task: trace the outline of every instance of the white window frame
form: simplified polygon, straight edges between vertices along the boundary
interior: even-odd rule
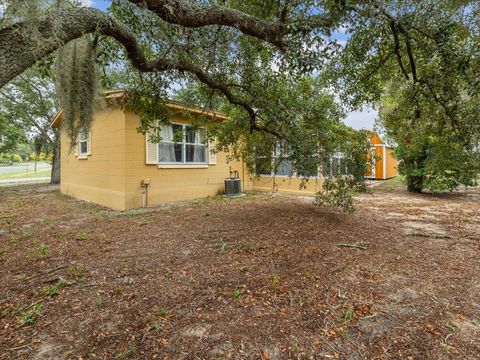
[[[184,168],[193,167],[204,167],[208,167],[208,143],[186,143],[186,127],[192,127],[192,125],[183,123],[169,122],[171,123],[161,126],[168,126],[177,125],[182,126],[182,142],[160,140],[157,145],[158,153],[158,163],[159,167],[164,168],[173,168],[180,167]],[[174,144],[174,145],[182,144],[182,162],[160,162],[161,155],[160,146],[161,143]],[[205,158],[205,162],[186,162],[186,145],[200,145],[204,146]],[[204,129],[203,127],[195,129],[198,131]]]
[[[80,131],[78,137],[79,141],[78,142],[78,154],[79,158],[86,158],[89,154],[89,145],[90,137],[89,132],[84,131]],[[82,144],[85,144],[85,151],[82,151]]]
[[[276,174],[275,167],[274,165],[277,163],[278,159],[282,158],[283,156],[279,150],[280,149],[276,146],[275,145],[275,149],[272,150],[271,159],[271,166],[272,170],[270,174],[256,174],[256,176],[260,177],[264,177],[287,178],[299,178],[301,177],[293,165],[292,166],[293,171],[291,175],[282,175]],[[319,168],[317,165],[317,172],[315,176],[311,176],[311,178],[319,178]],[[268,156],[258,156],[257,158],[261,159],[262,158],[268,158]],[[284,158],[283,157],[282,161],[290,161]],[[277,165],[277,169],[278,171],[278,167]]]

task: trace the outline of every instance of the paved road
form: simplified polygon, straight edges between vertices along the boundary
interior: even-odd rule
[[[28,167],[28,171],[33,171],[34,167],[33,163],[28,163],[28,165],[24,164],[23,164],[16,166],[0,166],[0,174],[5,173],[17,171],[26,171]],[[51,165],[47,163],[43,162],[39,162],[38,164],[37,162],[37,170],[47,169],[51,169]]]

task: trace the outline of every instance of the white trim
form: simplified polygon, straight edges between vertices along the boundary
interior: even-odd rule
[[[89,148],[90,136],[90,132],[86,134],[85,133],[84,131],[80,131],[79,133],[78,150],[78,154],[79,158],[81,157],[85,157],[89,155]],[[86,150],[84,153],[82,150],[82,143],[85,143],[86,149]],[[82,134],[84,138],[83,140],[82,138]]]
[[[386,161],[387,153],[386,149],[386,145],[383,145],[383,179],[386,179],[387,177]]]
[[[183,163],[180,163],[176,164],[159,164],[158,167],[160,169],[205,169],[209,167],[208,164],[201,163],[199,164]]]
[[[84,154],[85,155],[81,155],[77,156],[77,159],[80,160],[88,160],[88,155]]]
[[[299,179],[301,180],[306,179],[304,180],[311,179],[315,179],[317,180],[322,179],[318,176],[319,175],[306,178],[301,177],[294,175],[291,176],[287,175],[266,175],[263,174],[259,175],[255,175],[255,177],[272,178],[292,179]]]
[[[160,127],[163,126],[177,125],[182,127],[182,142],[169,141],[161,140],[156,144],[157,148],[157,163],[159,164],[159,168],[163,167],[166,168],[182,168],[186,167],[189,168],[201,166],[201,168],[208,167],[209,161],[209,148],[208,143],[186,143],[186,127],[193,127],[191,124],[170,122],[167,124],[160,124]],[[159,161],[160,155],[160,151],[159,146],[161,143],[168,144],[180,144],[182,147],[182,162],[170,163],[164,163]],[[197,163],[186,162],[186,145],[204,146],[204,150],[205,162]],[[201,127],[195,130],[198,131],[205,128]]]

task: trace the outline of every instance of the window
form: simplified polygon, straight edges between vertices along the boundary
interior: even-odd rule
[[[89,143],[88,145],[89,139],[89,133],[85,131],[81,131],[79,134],[79,155],[81,156],[85,156],[89,154]]]
[[[296,168],[291,160],[288,159],[289,150],[282,149],[280,144],[277,144],[274,151],[266,154],[257,154],[256,158],[255,169],[257,175],[275,176],[286,177],[314,177],[318,175],[318,166],[315,159],[312,158],[311,161],[307,161],[302,165],[302,169]]]
[[[344,175],[348,175],[348,170],[347,163],[345,159],[343,153],[337,152],[330,158],[325,159],[323,163],[323,173],[324,177],[328,177],[335,176],[333,177]]]
[[[159,146],[158,155],[159,163],[166,164],[206,164],[207,148],[203,129],[194,129],[191,125],[173,124],[161,126],[160,131],[161,140],[158,145]]]

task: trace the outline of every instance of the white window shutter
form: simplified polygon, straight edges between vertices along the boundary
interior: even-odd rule
[[[208,143],[208,164],[211,165],[216,165],[217,163],[216,144],[216,143],[215,139],[210,139]]]
[[[148,130],[145,137],[146,139],[146,164],[158,164],[158,143],[153,143],[155,142],[150,141],[150,137],[153,135],[155,130]]]
[[[87,155],[91,155],[91,149],[92,143],[91,145],[92,139],[91,131],[89,131],[87,145]]]

